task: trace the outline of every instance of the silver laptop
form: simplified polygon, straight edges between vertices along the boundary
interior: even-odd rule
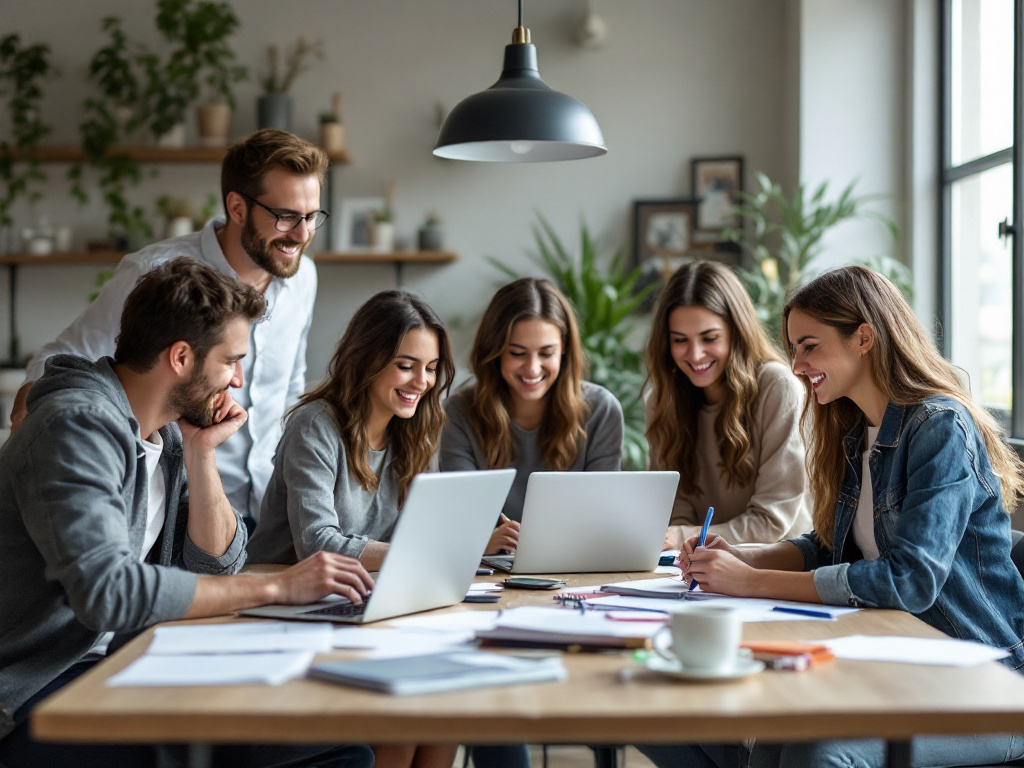
[[[456,604],[464,599],[515,476],[513,469],[421,474],[414,478],[391,539],[390,546],[370,596],[359,606],[341,598],[300,606],[271,605],[240,611],[244,615],[272,618],[353,623],[365,623]]]
[[[533,472],[528,481],[517,549],[514,555],[485,557],[482,562],[497,569],[514,573],[566,573],[652,571],[657,565],[671,516],[679,479],[677,471],[645,471],[641,472]]]

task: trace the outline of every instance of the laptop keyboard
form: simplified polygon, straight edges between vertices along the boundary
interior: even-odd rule
[[[304,612],[307,615],[351,616],[358,616],[364,613],[366,602],[358,604],[348,603],[343,603]]]

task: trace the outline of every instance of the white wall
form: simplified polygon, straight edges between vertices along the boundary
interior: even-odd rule
[[[379,195],[386,180],[396,179],[397,233],[410,238],[427,213],[434,210],[444,219],[447,246],[459,253],[459,262],[445,267],[407,267],[405,286],[423,294],[466,342],[498,276],[483,258],[492,255],[525,270],[535,209],[544,212],[567,241],[575,241],[581,214],[607,246],[629,245],[633,199],[688,196],[690,157],[743,153],[749,170],[792,179],[792,136],[786,137],[785,0],[594,0],[593,7],[609,25],[608,44],[594,51],[576,47],[572,36],[585,8],[582,0],[554,0],[526,3],[526,20],[538,49],[541,76],[552,86],[582,99],[599,118],[609,149],[607,157],[571,163],[515,166],[440,161],[429,154],[436,136],[435,104],[451,105],[496,81],[515,21],[515,4],[509,0],[307,0],[298,4],[267,0],[233,0],[243,24],[234,41],[241,62],[258,68],[267,43],[289,44],[301,33],[326,41],[327,58],[301,77],[294,88],[294,131],[315,139],[316,114],[328,107],[332,91],[343,90],[347,144],[354,164],[336,170],[336,193],[354,196]],[[92,0],[88,3],[38,0],[4,4],[3,29],[20,32],[25,42],[47,42],[62,76],[48,85],[44,113],[55,128],[52,143],[76,144],[87,60],[101,44],[100,19],[109,14],[120,14],[130,35],[153,43],[152,25],[139,0]],[[53,337],[84,307],[96,268],[32,266],[20,270],[18,317],[24,351],[32,351]],[[356,306],[369,295],[394,283],[391,266],[321,266],[320,289],[308,359],[311,379],[322,375],[335,343]],[[42,203],[15,211],[21,227],[44,213],[54,222],[72,224],[79,241],[104,233],[106,213],[97,200],[80,210],[68,195],[63,166],[53,165]],[[164,167],[157,179],[144,182],[137,199],[148,205],[160,192],[186,193],[198,204],[219,185],[214,166]],[[233,136],[255,129],[255,82],[239,86]],[[6,274],[0,274],[0,345],[8,340]]]
[[[857,181],[856,194],[883,194],[885,198],[872,207],[894,220],[902,233],[907,231],[907,195],[905,145],[909,61],[906,4],[889,0],[801,0],[800,29],[800,140],[799,177],[811,190],[827,179],[832,199],[850,182]],[[875,222],[859,220],[843,223],[825,237],[823,264],[833,265],[883,253],[906,259],[903,240],[894,246],[887,231]]]

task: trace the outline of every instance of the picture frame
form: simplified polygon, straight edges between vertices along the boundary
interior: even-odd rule
[[[378,211],[385,210],[386,202],[383,197],[344,197],[339,200],[337,207],[337,221],[334,241],[338,250],[345,252],[372,250],[369,231],[373,215]]]
[[[738,225],[738,219],[731,211],[732,207],[738,203],[738,193],[744,190],[744,158],[740,156],[693,158],[691,162],[691,187],[693,196],[697,201],[697,212],[695,232],[695,241],[704,242],[717,240],[724,229]]]
[[[696,201],[691,199],[662,199],[658,200],[635,200],[634,205],[634,265],[644,267],[653,261],[663,262],[683,257],[690,252],[693,242],[693,234],[696,218]]]

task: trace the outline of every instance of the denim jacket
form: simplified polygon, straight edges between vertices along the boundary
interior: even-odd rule
[[[999,481],[993,471],[983,439],[967,409],[951,398],[934,396],[912,406],[888,405],[869,459],[874,505],[874,534],[880,558],[844,562],[844,548],[851,544],[853,523],[860,493],[864,424],[857,425],[844,439],[847,466],[835,513],[834,548],[830,551],[822,546],[815,532],[790,540],[802,551],[806,570],[813,570],[815,587],[823,603],[905,610],[953,638],[970,639],[1005,649],[1011,654],[1004,663],[1021,672],[1024,664],[1024,581],[1011,560],[1010,519],[1003,506]]]

